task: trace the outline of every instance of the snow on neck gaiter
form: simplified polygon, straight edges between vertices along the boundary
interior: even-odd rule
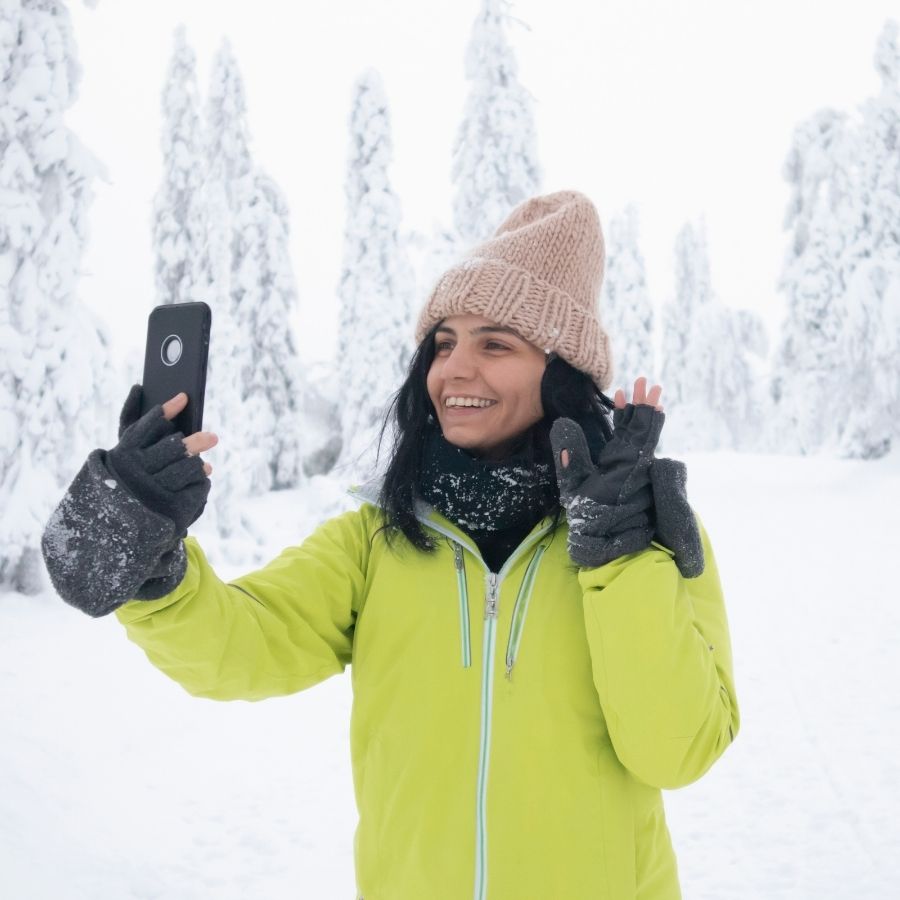
[[[474,457],[471,453],[448,442],[438,427],[429,428],[425,441],[422,477],[419,484],[419,491],[423,499],[461,528],[469,532],[492,532],[533,523],[558,501],[558,491],[552,459],[542,460],[536,456],[533,428],[528,434],[521,447],[503,460],[487,460]]]

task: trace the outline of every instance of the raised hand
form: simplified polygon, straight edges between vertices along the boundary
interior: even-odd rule
[[[132,386],[121,412],[118,435],[120,440],[126,429],[140,419],[140,412],[142,393],[142,386],[137,384]],[[183,439],[187,456],[195,456],[204,451],[210,449],[218,443],[218,437],[214,433],[202,431],[193,434]],[[161,405],[163,418],[170,421],[182,411],[188,402],[188,395],[182,392]],[[203,463],[203,470],[208,477],[212,471],[212,466],[208,463]]]
[[[556,463],[561,505],[566,509],[569,527],[569,554],[581,566],[598,566],[623,554],[646,548],[653,538],[653,498],[649,474],[654,452],[665,417],[658,402],[662,388],[656,384],[647,395],[645,378],[641,377],[635,383],[633,404],[625,404],[622,390],[616,392],[613,416],[614,434],[600,452],[597,467],[591,460],[587,442],[580,426],[572,419],[560,418],[552,425],[550,437]]]
[[[209,432],[198,432],[186,438],[176,430],[171,420],[185,405],[188,397],[182,393],[163,404],[158,404],[140,416],[142,385],[133,385],[120,415],[119,443],[106,454],[106,464],[110,471],[139,500],[150,509],[173,520],[180,536],[186,535],[188,526],[198,519],[204,509],[211,484],[208,475],[211,470],[197,455],[199,451],[214,446],[219,439]]]

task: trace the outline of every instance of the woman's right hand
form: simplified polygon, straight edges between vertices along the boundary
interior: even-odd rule
[[[118,434],[120,441],[126,429],[140,419],[140,412],[142,396],[142,385],[133,385],[121,412]],[[202,431],[183,438],[183,442],[188,456],[195,456],[204,451],[210,449],[218,443],[218,437],[214,433]],[[182,392],[162,404],[162,412],[165,419],[170,421],[182,411],[188,402],[188,395]],[[203,463],[203,470],[207,476],[212,472],[212,466],[207,463]]]
[[[195,456],[206,450],[210,449],[218,443],[218,436],[211,432],[199,431],[183,439],[188,455]],[[162,405],[163,414],[164,418],[171,420],[183,410],[188,401],[188,394],[181,392]],[[212,466],[208,463],[203,463],[203,469],[207,476],[212,472]]]
[[[219,440],[212,432],[197,432],[186,437],[176,429],[171,420],[183,409],[189,398],[182,392],[163,404],[157,404],[141,415],[142,385],[134,384],[121,411],[119,426],[119,443],[105,454],[107,469],[139,500],[150,509],[173,520],[180,536],[184,536],[189,526],[202,514],[211,485],[208,475],[213,468],[199,458],[199,453],[214,446]]]

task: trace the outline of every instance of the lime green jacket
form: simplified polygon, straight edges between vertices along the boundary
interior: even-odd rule
[[[152,662],[196,697],[254,700],[301,691],[352,665],[351,761],[359,818],[354,844],[358,896],[367,900],[676,900],[681,892],[660,789],[685,786],[702,776],[732,743],[739,726],[728,626],[715,559],[701,523],[706,569],[697,579],[683,579],[668,548],[657,544],[594,569],[578,569],[568,558],[564,517],[553,531],[550,517],[539,522],[496,574],[488,571],[473,540],[441,514],[422,504],[418,516],[441,539],[435,554],[421,553],[404,540],[400,553],[388,549],[372,492],[350,489],[363,506],[326,521],[299,546],[289,547],[264,568],[225,583],[216,576],[195,537],[185,538],[188,568],[178,588],[156,601],[128,601],[115,614]]]

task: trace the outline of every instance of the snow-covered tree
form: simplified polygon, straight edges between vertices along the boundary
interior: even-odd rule
[[[275,182],[254,164],[251,153],[244,89],[238,65],[227,41],[222,44],[212,67],[206,117],[205,174],[197,203],[190,203],[188,226],[193,218],[199,239],[193,297],[207,301],[213,312],[204,425],[221,436],[215,452],[216,478],[207,509],[208,523],[231,547],[226,549],[232,559],[246,537],[258,538],[243,511],[248,497],[270,490],[297,487],[303,478],[299,408],[306,391],[289,320],[298,299],[288,250],[289,222],[287,205]]]
[[[900,432],[897,419],[899,380],[889,375],[900,352],[900,311],[896,310],[900,289],[896,282],[900,271],[900,52],[897,22],[888,21],[877,41],[874,63],[881,80],[880,94],[862,103],[859,124],[832,110],[822,110],[798,127],[783,173],[794,189],[785,225],[793,230],[780,285],[787,298],[787,311],[773,371],[772,395],[778,406],[778,419],[790,425],[781,431],[803,454],[826,450],[850,457],[873,458],[888,452]]]
[[[749,311],[732,309],[718,301],[711,284],[705,224],[702,219],[698,227],[688,224],[683,227],[676,240],[676,298],[664,308],[662,398],[668,421],[659,445],[666,453],[693,450],[739,449],[758,445],[762,416],[758,383],[759,361],[751,361],[752,356],[762,357],[766,348],[765,332],[760,319]]]
[[[878,458],[889,452],[898,435],[897,421],[900,369],[898,358],[900,351],[900,262],[873,258],[861,261],[851,276],[844,300],[844,327],[840,342],[844,360],[844,377],[840,403],[842,426],[837,434],[830,434],[830,447],[835,447],[841,456],[866,459]]]
[[[334,468],[340,454],[342,444],[340,432],[340,411],[343,402],[335,376],[334,360],[319,360],[307,365],[305,369],[305,390],[303,400],[303,472],[308,477],[327,474]]]
[[[484,0],[473,26],[465,58],[466,76],[470,84],[463,117],[454,143],[452,168],[454,225],[462,250],[488,239],[515,206],[539,192],[542,175],[537,159],[537,147],[531,95],[518,81],[515,56],[506,36],[507,23],[511,21],[508,0]]]
[[[194,280],[196,262],[202,253],[202,244],[205,236],[202,221],[198,221],[197,208],[206,167],[196,74],[196,60],[194,52],[187,42],[184,27],[180,25],[174,34],[174,46],[162,95],[162,129],[163,179],[154,199],[153,239],[155,262],[155,280],[158,303],[175,303],[196,299]]]
[[[283,195],[273,180],[258,170],[254,182],[255,193],[247,206],[235,211],[235,224],[245,251],[236,270],[231,292],[238,295],[239,320],[247,325],[247,333],[251,343],[251,359],[243,380],[243,398],[248,432],[253,438],[246,450],[246,474],[251,494],[260,494],[268,490],[298,487],[302,479],[299,412],[298,405],[307,392],[289,320],[297,303],[297,292],[289,254],[289,211]]]
[[[675,296],[663,305],[661,347],[661,382],[667,399],[663,405],[668,409],[676,407],[704,386],[691,383],[691,354],[697,351],[692,345],[694,325],[700,307],[709,302],[710,278],[706,245],[705,228],[702,223],[699,229],[688,223],[684,226],[676,237],[675,250]]]
[[[759,377],[761,360],[766,352],[765,332],[760,317],[751,311],[734,309],[714,300],[699,308],[695,326],[697,334],[693,344],[698,350],[697,364],[691,367],[699,377],[705,378],[704,385],[684,404],[698,414],[693,421],[703,424],[689,442],[691,447],[707,450],[728,449],[741,450],[759,448],[764,444],[764,428],[767,422]]]
[[[768,374],[766,367],[769,350],[769,339],[763,320],[755,311],[744,309],[730,309],[729,313],[731,318],[730,324],[735,343],[733,351],[723,346],[720,351],[726,361],[733,360],[733,365],[738,368],[738,376],[734,379],[739,388],[731,393],[735,399],[733,403],[725,402],[726,418],[731,430],[734,448],[748,452],[763,452],[769,448],[771,410],[771,399],[768,389]]]
[[[772,371],[771,395],[775,405],[772,416],[774,449],[780,452],[817,453],[841,425],[841,386],[845,375],[842,342],[846,285],[847,249],[852,237],[851,215],[853,191],[847,177],[852,146],[845,115],[829,109],[821,110],[795,129],[791,148],[782,171],[792,190],[784,226],[793,230],[778,286],[787,298],[787,312],[782,325]]]
[[[66,125],[63,117],[76,98],[80,69],[67,5],[56,0],[8,0],[0,5],[0,218],[0,510],[0,589],[35,593],[47,587],[39,541],[48,517],[89,450],[107,441],[113,429],[114,385],[107,328],[77,298],[77,284],[86,233],[92,180],[102,173],[101,167]]]
[[[846,416],[836,444],[840,455],[865,459],[881,457],[900,441],[900,424],[896,415],[900,390],[897,361],[900,356],[900,233],[900,49],[897,22],[888,20],[877,42],[874,63],[882,83],[879,94],[863,103],[858,145],[859,202],[847,224],[851,226],[851,244],[845,260],[844,326],[841,333],[841,347],[844,359],[844,389]]]
[[[413,348],[412,270],[400,236],[401,212],[399,201],[391,186],[388,172],[393,152],[388,104],[379,74],[368,68],[354,84],[349,122],[350,143],[345,191],[347,213],[341,274],[338,290],[340,306],[336,370],[340,388],[342,449],[339,464],[359,474],[374,461],[374,447],[389,396],[402,384]]]
[[[230,552],[234,553],[254,531],[244,512],[250,491],[247,475],[246,454],[255,439],[250,432],[244,395],[249,372],[254,363],[247,306],[240,303],[244,293],[238,277],[246,247],[246,237],[236,227],[237,211],[247,204],[253,192],[254,173],[250,156],[245,101],[241,77],[227,41],[214,56],[207,102],[207,177],[203,187],[206,234],[202,267],[207,285],[202,298],[211,306],[212,320],[203,426],[219,435],[220,441],[216,448],[216,478],[204,515],[206,524],[216,529],[221,547],[223,541],[231,542]]]
[[[614,366],[614,386],[623,388],[630,401],[634,382],[641,375],[647,376],[651,385],[655,380],[655,363],[653,347],[654,323],[654,309],[647,290],[644,259],[639,248],[638,213],[634,204],[629,204],[621,215],[612,217],[607,228],[606,241],[606,260],[600,307],[602,321],[611,341]]]

